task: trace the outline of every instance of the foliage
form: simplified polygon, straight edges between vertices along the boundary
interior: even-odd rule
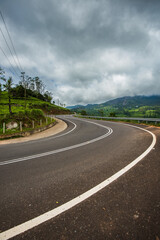
[[[11,92],[14,99],[15,98],[23,98],[24,96],[24,87],[22,85],[18,85],[17,87],[12,88]]]
[[[47,102],[51,103],[52,97],[52,93],[48,91],[47,90],[44,94],[44,100]]]
[[[101,110],[98,110],[100,116],[104,116],[104,112],[103,109],[99,109]]]
[[[86,111],[84,110],[82,110],[81,113],[81,115],[87,115]]]
[[[17,137],[20,131],[20,122],[22,122],[23,131],[28,131],[33,130],[33,120],[34,122],[34,127],[35,129],[38,128],[45,126],[48,124],[55,122],[55,119],[50,118],[48,117],[46,123],[46,119],[43,112],[39,109],[34,109],[30,110],[23,110],[11,115],[10,114],[0,115],[0,134],[3,134],[3,125],[4,121],[7,125],[7,123],[16,122],[18,125],[18,127],[13,129],[6,129],[5,135],[14,133]]]
[[[25,121],[25,119],[32,121],[30,120],[36,120],[43,119],[44,121],[45,117],[43,111],[39,109],[33,109],[31,110],[22,110],[18,112],[11,115],[9,113],[2,115],[0,115],[0,120],[1,122],[6,121],[4,122],[8,121],[7,122],[11,120],[15,119],[19,121]]]
[[[10,77],[3,86],[4,86],[5,89],[8,93],[8,101],[9,109],[9,113],[12,114],[11,105],[11,94],[12,96],[11,91],[13,82],[11,77]]]
[[[38,119],[43,118],[44,120],[45,117],[43,111],[40,109],[33,109],[29,111],[27,112],[29,112],[29,116],[34,119]]]
[[[21,121],[26,122],[30,124],[32,120],[39,121],[38,119],[45,120],[44,113],[49,114],[66,114],[70,113],[70,110],[64,108],[59,106],[54,105],[54,100],[52,105],[51,103],[52,99],[52,93],[48,91],[45,91],[45,87],[41,79],[38,77],[33,78],[26,76],[24,72],[22,72],[22,78],[18,85],[12,88],[12,78],[8,78],[7,82],[3,76],[4,72],[2,68],[0,68],[0,79],[5,80],[4,88],[5,90],[4,92],[1,88],[1,82],[0,85],[0,120],[7,121],[14,119]],[[11,108],[12,105],[12,110]]]
[[[28,96],[26,100],[26,104],[27,106],[26,110],[36,109],[40,109],[44,112],[48,114],[66,114],[70,113],[70,110],[67,109],[59,106],[57,106],[48,102],[43,101],[34,97]],[[19,112],[20,111],[24,111],[25,109],[25,101],[23,97],[12,97],[11,100],[12,108],[12,112],[15,113]],[[9,113],[8,104],[8,94],[6,91],[2,91],[0,101],[0,114],[5,114]]]
[[[38,76],[34,77],[30,77],[26,75],[25,76],[25,72],[21,72],[21,80],[17,86],[10,89],[8,96],[11,100],[11,94],[12,96],[12,100],[13,98],[16,99],[20,98],[26,101],[24,103],[25,110],[27,107],[27,98],[32,97],[44,101],[48,103],[53,103],[52,105],[56,104],[54,103],[56,102],[52,100],[53,97],[51,92],[45,90],[45,86],[43,82]],[[5,74],[4,70],[0,67],[0,81],[1,79],[5,80],[4,75]],[[0,96],[2,91],[2,86],[0,82]],[[65,107],[65,104],[60,103],[61,108],[62,107]],[[8,91],[8,89],[6,88],[4,89]],[[67,113],[70,110],[66,110]],[[66,111],[63,108],[64,112]],[[1,100],[3,101],[3,99],[0,99]],[[11,107],[10,103],[9,104]],[[1,109],[1,105],[0,107]]]
[[[111,112],[109,116],[112,117],[116,117],[116,116],[115,112]]]
[[[17,85],[16,87],[12,88],[12,94],[13,98],[24,98],[24,92],[25,90],[23,86],[21,85]],[[26,97],[27,97],[31,96],[39,99],[43,101],[45,101],[45,98],[42,94],[38,93],[35,92],[30,89],[26,89]]]
[[[24,72],[22,72],[22,80],[20,81],[18,86],[24,87],[22,88],[26,91],[23,92],[27,95],[26,96],[28,95],[33,96],[45,101],[44,90],[45,92],[45,86],[41,79],[38,76],[34,78],[28,77],[30,76],[26,76],[25,77]]]
[[[6,80],[4,76],[5,75],[5,71],[0,67],[0,80],[6,81],[4,80]]]

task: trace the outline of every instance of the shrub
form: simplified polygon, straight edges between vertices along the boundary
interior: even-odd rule
[[[32,109],[30,112],[31,115],[33,119],[40,119],[40,118],[44,119],[45,117],[43,111],[40,109]]]
[[[84,110],[82,110],[81,113],[81,115],[87,115],[87,112]]]

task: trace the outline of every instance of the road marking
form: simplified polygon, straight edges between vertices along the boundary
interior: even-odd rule
[[[68,121],[74,125],[73,129],[72,129],[69,131],[63,134],[61,134],[57,136],[52,136],[54,137],[51,136],[47,138],[47,140],[50,139],[54,139],[60,137],[61,137],[70,133],[76,129],[77,125],[73,122],[67,119],[67,121]],[[61,119],[61,118],[60,117],[60,119]]]
[[[129,126],[140,129],[147,132],[152,135],[152,141],[151,145],[147,148],[145,152],[144,152],[137,158],[125,167],[107,179],[91,189],[75,198],[60,206],[37,217],[30,220],[17,226],[5,231],[1,233],[0,234],[0,240],[6,240],[23,233],[24,232],[29,230],[45,222],[70,209],[83,201],[87,199],[107,186],[120,177],[128,171],[144,158],[154,147],[156,143],[156,136],[151,132],[145,129],[135,126],[129,125]]]
[[[52,135],[47,137],[47,136],[43,138],[33,139],[29,141],[25,141],[16,143],[13,144],[20,144],[18,143],[22,144],[26,144],[24,145],[29,144],[34,141],[35,143],[35,141],[42,142],[50,140],[48,139],[53,139],[61,137],[70,133],[76,129],[77,125],[73,122],[67,119],[67,121],[73,124],[74,126],[72,129],[67,132],[56,136]],[[57,132],[56,134],[58,134]]]
[[[76,148],[81,147],[85,145],[90,144],[103,139],[104,138],[110,135],[111,133],[112,135],[113,130],[110,128],[97,123],[86,121],[87,122],[88,122],[95,125],[99,126],[108,130],[109,131],[105,134],[101,136],[96,138],[89,141],[84,142],[79,144],[77,144],[67,147],[55,150],[42,153],[29,156],[15,159],[5,161],[1,162],[0,161],[0,166],[11,164],[15,163],[29,160],[38,158],[46,156],[51,155],[62,152],[70,150]]]

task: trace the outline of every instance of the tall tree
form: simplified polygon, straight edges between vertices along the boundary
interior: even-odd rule
[[[41,79],[39,77],[35,77],[34,80],[37,94],[38,93],[43,94],[45,89],[45,86]]]
[[[0,80],[6,81],[5,76],[5,72],[0,66]],[[0,83],[0,95],[1,97],[2,87],[3,85]]]
[[[0,66],[0,80],[6,81],[5,76],[5,72]]]
[[[27,79],[25,75],[25,72],[21,72],[21,82],[20,80],[19,84],[24,87],[24,92],[25,106],[25,110],[26,108],[26,95],[27,83]]]
[[[27,93],[27,89],[29,89],[31,78],[31,77],[25,75],[25,72],[21,72],[21,81],[19,82],[20,86],[21,86],[24,88],[24,92],[25,106],[25,110],[26,108],[26,103]]]
[[[2,84],[0,82],[0,95],[1,97],[2,88]]]
[[[104,116],[104,112],[103,109],[102,109],[98,110],[98,111],[100,115],[100,116]]]
[[[11,91],[13,82],[11,77],[9,77],[9,78],[4,85],[3,85],[5,89],[8,93],[9,105],[9,113],[12,114],[11,105]]]
[[[45,101],[50,102],[51,104],[52,97],[52,93],[48,91],[47,90],[44,94]]]
[[[34,91],[35,89],[35,83],[33,78],[32,77],[28,77],[28,89],[31,89],[29,90]]]

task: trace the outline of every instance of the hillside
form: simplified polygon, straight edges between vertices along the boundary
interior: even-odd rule
[[[43,110],[44,113],[49,114],[69,114],[70,112],[71,111],[67,109],[50,103],[48,102],[46,102],[34,97],[28,96],[26,100],[26,109],[39,109]],[[17,98],[13,97],[15,98],[11,98],[11,104],[12,112],[15,113],[25,110],[25,102],[24,98]],[[1,92],[0,99],[0,114],[5,114],[9,113],[8,102],[8,96],[7,92]]]
[[[70,108],[74,111],[80,113],[85,111],[89,115],[114,116],[112,115],[117,116],[123,117],[121,116],[140,117],[160,117],[160,96],[137,96],[131,97],[127,96],[125,97],[119,98],[105,102],[106,103],[96,104],[88,104],[87,106],[69,107]]]
[[[139,106],[137,107],[144,106],[160,106],[160,96],[137,96],[131,97],[127,96],[127,97],[118,98],[113,100],[111,100],[102,104],[103,106],[107,106],[124,107],[122,106],[129,107],[135,107]]]

